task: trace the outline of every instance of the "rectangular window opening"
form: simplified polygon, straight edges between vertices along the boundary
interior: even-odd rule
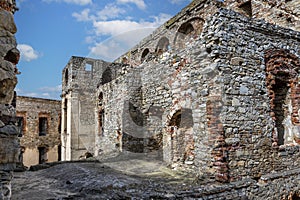
[[[88,63],[86,63],[85,66],[85,71],[92,71],[92,64]]]
[[[25,122],[24,117],[17,117],[17,125],[19,133],[18,132],[18,137],[22,137],[24,135],[25,131]]]
[[[39,120],[39,136],[45,136],[47,135],[48,127],[48,119],[45,117],[40,117]]]

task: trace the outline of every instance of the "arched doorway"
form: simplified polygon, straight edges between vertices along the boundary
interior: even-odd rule
[[[193,125],[192,110],[190,109],[181,109],[173,114],[166,128],[166,133],[164,141],[165,145],[164,152],[164,159],[165,161],[171,164],[193,164],[194,156],[195,158],[194,151]]]

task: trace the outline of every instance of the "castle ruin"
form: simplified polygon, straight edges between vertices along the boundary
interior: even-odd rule
[[[175,169],[182,167],[194,170],[202,176],[224,183],[232,183],[243,180],[251,180],[247,185],[237,186],[236,190],[248,194],[250,190],[263,198],[283,197],[293,199],[299,198],[300,130],[299,102],[300,88],[299,74],[300,62],[300,22],[299,18],[300,4],[298,0],[244,0],[232,1],[195,0],[179,13],[126,53],[112,63],[90,58],[72,57],[63,71],[62,110],[62,160],[75,160],[85,153],[90,152],[96,157],[111,157],[121,152],[129,152],[153,155]],[[258,187],[253,181],[257,181],[263,187]],[[274,196],[269,194],[270,189],[274,191]]]

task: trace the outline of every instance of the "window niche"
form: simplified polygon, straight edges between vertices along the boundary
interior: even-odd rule
[[[299,76],[300,62],[298,58],[294,55],[290,53],[286,50],[281,49],[279,50],[269,50],[265,52],[266,74],[266,79],[270,102],[271,113],[270,114],[274,122],[273,137],[275,144],[280,145],[292,144],[299,143],[300,130],[299,129],[300,125],[299,112],[299,101],[297,97],[300,95],[300,87],[298,83]]]
[[[104,129],[103,131],[105,116],[105,112],[103,108],[103,93],[101,92],[98,97],[98,131],[99,135],[103,135]]]
[[[26,112],[17,112],[16,117],[16,124],[18,128],[19,133],[18,136],[21,137],[26,133]]]
[[[239,9],[241,10],[242,14],[243,14],[250,18],[252,17],[252,5],[251,0],[250,0],[248,1],[247,1],[239,5]]]
[[[143,63],[145,61],[146,57],[150,52],[148,48],[147,48],[143,50],[141,57],[141,63]]]
[[[39,136],[46,136],[48,133],[48,118],[43,116],[40,116],[39,119],[39,128],[38,126],[39,130]]]
[[[169,50],[170,46],[169,39],[165,37],[162,37],[158,42],[157,46],[155,51],[158,56],[162,55],[165,52]]]
[[[188,42],[192,39],[194,39],[201,34],[203,30],[204,20],[201,18],[196,17],[189,20],[182,24],[181,25],[178,29],[174,39],[174,43],[175,47],[176,48],[180,49],[185,48],[187,42]]]
[[[21,137],[24,135],[25,131],[25,127],[24,124],[25,126],[25,121],[24,117],[17,117],[17,125],[19,132],[18,136]]]
[[[88,61],[85,65],[85,71],[91,72],[93,68],[93,67],[92,63],[88,63]]]
[[[66,69],[64,75],[64,80],[66,87],[68,84],[68,80],[69,82],[68,78],[69,80],[69,71],[70,70]]]

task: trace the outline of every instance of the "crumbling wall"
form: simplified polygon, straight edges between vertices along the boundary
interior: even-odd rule
[[[23,165],[28,166],[39,164],[39,147],[46,147],[47,153],[45,162],[51,162],[58,161],[60,156],[60,150],[59,150],[61,143],[60,133],[61,129],[61,101],[55,100],[36,98],[17,96],[17,108],[16,106],[17,113],[17,117],[19,124],[19,130],[20,144],[22,148],[23,154]],[[41,119],[46,119],[45,123],[46,127],[45,133],[40,134],[42,122]]]
[[[15,98],[14,89],[17,83],[17,79],[15,75],[16,65],[19,60],[19,52],[16,48],[17,43],[14,35],[17,30],[14,20],[13,14],[16,9],[14,1],[1,0],[0,3],[0,145],[0,179],[1,177],[0,186],[0,199],[10,199],[11,195],[11,186],[12,172],[15,168],[16,162],[18,162],[19,156],[19,144],[17,136],[18,132],[15,123],[15,104],[13,100]]]
[[[108,63],[100,60],[78,57],[72,57],[63,71],[62,90],[62,160],[76,160],[86,153],[94,153],[95,149],[95,139],[96,135],[95,131],[97,114],[94,110],[97,105],[97,99],[96,92],[97,88],[105,82],[110,81],[112,75],[114,75],[108,67]],[[106,74],[105,77],[101,75]]]
[[[300,30],[300,21],[299,19],[300,15],[299,11],[300,5],[299,1],[295,0],[275,0],[277,1],[269,0],[231,0],[221,1],[199,0],[194,0],[171,19],[154,31],[152,34],[145,38],[138,44],[115,61],[121,63],[125,60],[127,64],[134,66],[139,65],[145,61],[154,60],[163,52],[169,51],[175,54],[179,51],[184,49],[182,45],[186,42],[193,42],[201,32],[202,28],[207,20],[211,18],[213,14],[217,12],[219,8],[226,8],[242,14],[250,19],[260,19],[272,24],[275,24],[280,26],[298,31]],[[161,43],[166,40],[168,42]]]
[[[130,74],[133,70],[128,68],[128,74],[120,79],[107,84],[101,90],[112,103],[105,109],[108,117],[104,126],[104,134],[112,135],[118,139],[118,134],[122,134],[124,124],[119,124],[115,130],[108,128],[107,133],[105,129],[119,120],[122,115],[114,115],[117,111],[122,109],[123,104],[115,104],[116,101],[134,97],[135,103],[138,111],[145,114],[153,108],[162,108],[161,125],[155,127],[161,131],[163,135],[163,159],[175,167],[182,163],[195,165],[200,174],[213,175],[216,180],[224,182],[239,180],[246,177],[257,179],[273,170],[287,170],[295,168],[299,163],[299,148],[287,145],[279,146],[274,143],[274,122],[271,111],[272,98],[269,93],[267,85],[267,62],[266,57],[270,49],[284,49],[294,56],[288,56],[290,65],[298,65],[299,51],[299,33],[272,25],[262,21],[250,21],[247,17],[225,9],[220,9],[207,23],[203,28],[203,32],[191,42],[185,41],[186,48],[179,50],[168,50],[155,58],[135,67],[141,77]],[[180,112],[185,109],[191,109],[189,124],[191,131],[181,130],[180,122],[182,115],[189,116]],[[135,80],[136,86],[127,91],[128,85],[123,84],[130,80]],[[294,113],[297,113],[297,99],[293,97]],[[290,92],[296,97],[299,93],[295,90]],[[145,122],[144,127],[152,127]],[[190,156],[191,160],[185,160]]]
[[[299,165],[299,149],[292,144],[288,143],[278,143],[278,127],[279,123],[275,121],[282,116],[274,115],[274,98],[279,95],[271,91],[276,81],[277,83],[282,75],[287,82],[286,85],[290,85],[291,89],[291,98],[293,107],[291,115],[291,120],[296,128],[298,117],[297,86],[298,82],[299,44],[299,32],[295,32],[287,29],[277,27],[262,21],[253,21],[249,22],[248,19],[236,13],[227,10],[221,9],[219,13],[214,16],[210,23],[210,31],[215,37],[215,41],[211,48],[216,57],[217,69],[220,74],[219,81],[215,83],[215,87],[219,88],[222,106],[221,110],[218,114],[220,132],[214,143],[215,147],[212,153],[216,150],[224,156],[220,161],[218,156],[214,157],[213,164],[216,170],[223,173],[223,179],[236,180],[246,177],[258,178],[264,174],[269,173],[273,170],[287,170],[295,168]],[[277,60],[271,59],[272,64],[268,64],[270,59],[277,56]],[[213,105],[215,107],[220,104],[217,100]],[[223,169],[228,169],[228,173],[224,173]],[[285,59],[279,56],[281,52]],[[288,108],[281,107],[287,112]],[[208,134],[213,133],[210,130]],[[275,75],[279,78],[275,79]]]
[[[289,81],[279,85],[290,86],[289,98],[279,98],[282,104],[291,108],[291,123],[298,129],[298,86],[299,32],[286,28],[298,29],[297,21],[298,17],[297,10],[299,4],[295,1],[287,1],[294,7],[288,10],[286,6],[281,6],[270,1],[217,1],[195,0],[152,34],[131,50],[115,61],[121,63],[109,66],[97,74],[101,77],[94,97],[96,107],[94,111],[96,138],[96,155],[106,155],[113,156],[115,152],[127,150],[139,153],[148,153],[154,150],[162,150],[163,158],[171,167],[189,166],[205,177],[222,182],[230,182],[251,177],[256,180],[274,170],[287,171],[296,168],[299,163],[299,147],[296,140],[293,145],[288,144],[282,145],[277,141],[279,127],[275,126],[277,122],[274,117],[274,89],[272,85],[276,79],[274,73],[285,74]],[[280,21],[281,17],[271,17],[275,9],[293,17],[292,23]],[[272,52],[285,52],[284,59],[272,59]],[[266,22],[277,23],[287,28],[282,27]],[[298,182],[292,176],[290,182]],[[280,67],[274,70],[274,63]],[[67,91],[77,87],[78,83]],[[283,101],[292,101],[285,105]],[[235,11],[224,9],[226,7]]]

